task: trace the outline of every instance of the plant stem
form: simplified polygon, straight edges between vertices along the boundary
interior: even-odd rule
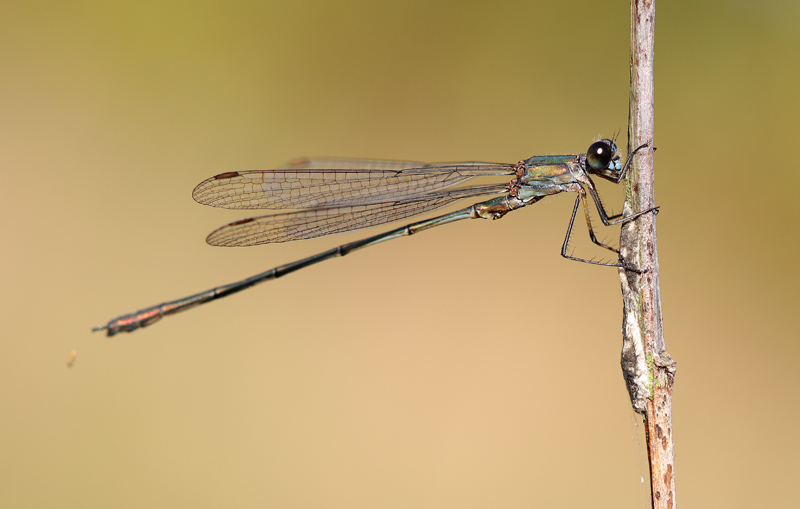
[[[623,345],[621,363],[634,410],[644,416],[651,480],[651,498],[653,508],[675,508],[674,452],[672,426],[672,391],[676,364],[667,352],[663,335],[655,218],[654,214],[647,214],[623,226],[620,239],[620,255],[625,265],[647,270],[642,274],[620,268],[619,275],[622,287],[624,309],[623,320]],[[653,64],[655,0],[631,0],[631,42],[628,153],[645,143],[649,145],[636,153],[626,183],[625,216],[654,206],[653,135],[654,131]]]

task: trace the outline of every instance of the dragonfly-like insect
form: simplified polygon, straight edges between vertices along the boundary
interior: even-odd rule
[[[386,241],[464,219],[488,218],[497,219],[514,210],[533,204],[547,196],[569,191],[577,195],[560,255],[567,259],[643,272],[639,269],[615,263],[578,258],[567,253],[575,219],[582,204],[591,242],[618,254],[616,249],[596,239],[590,220],[587,192],[591,195],[602,222],[606,226],[633,220],[644,214],[657,211],[657,207],[626,216],[607,215],[590,174],[618,184],[625,176],[633,155],[649,145],[642,145],[628,155],[623,165],[614,140],[602,139],[591,144],[586,153],[574,155],[535,156],[514,164],[472,162],[431,164],[413,162],[349,159],[308,159],[296,162],[284,169],[226,172],[203,181],[193,190],[193,198],[201,204],[230,209],[296,209],[292,211],[242,219],[220,227],[209,235],[205,241],[214,246],[248,246],[312,238],[384,224],[435,210],[462,199],[500,195],[456,211],[413,223],[279,266],[246,279],[118,317],[93,331],[105,330],[108,337],[148,326],[164,317],[235,293],[267,280],[277,278],[313,264]],[[513,176],[504,184],[460,186],[474,177]]]

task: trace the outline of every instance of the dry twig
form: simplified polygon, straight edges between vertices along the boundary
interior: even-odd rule
[[[634,409],[644,416],[651,478],[651,495],[653,508],[675,508],[674,454],[672,426],[672,398],[675,363],[667,352],[663,335],[655,220],[655,214],[647,214],[623,226],[620,241],[620,255],[626,266],[639,267],[647,271],[641,274],[621,268],[619,272],[624,302],[622,367]],[[655,206],[654,192],[653,149],[654,118],[653,113],[653,60],[655,0],[631,0],[631,43],[628,151],[645,144],[650,145],[636,153],[626,184],[625,216]]]

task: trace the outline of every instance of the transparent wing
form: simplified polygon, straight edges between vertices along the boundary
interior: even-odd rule
[[[394,161],[335,159],[306,159],[295,164],[311,166],[315,168],[289,168],[274,170],[258,170],[222,173],[202,182],[193,190],[193,197],[200,204],[231,209],[248,209],[317,208],[347,205],[360,205],[418,197],[457,185],[477,176],[510,175],[514,172],[512,164],[482,163],[474,162],[441,164],[410,167],[405,165],[419,163]],[[318,166],[358,166],[362,168],[316,168]]]
[[[478,186],[430,194],[422,197],[412,197],[402,200],[387,201],[356,205],[348,205],[268,215],[239,220],[226,225],[212,232],[206,240],[209,244],[217,246],[240,247],[305,239],[360,229],[390,222],[438,209],[463,198],[506,193],[506,185],[493,185],[489,186]]]

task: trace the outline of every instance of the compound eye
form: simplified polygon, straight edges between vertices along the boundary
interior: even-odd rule
[[[594,170],[601,170],[607,168],[609,164],[612,160],[616,152],[615,148],[610,140],[601,140],[593,143],[589,148],[587,152],[586,160],[589,167]]]

